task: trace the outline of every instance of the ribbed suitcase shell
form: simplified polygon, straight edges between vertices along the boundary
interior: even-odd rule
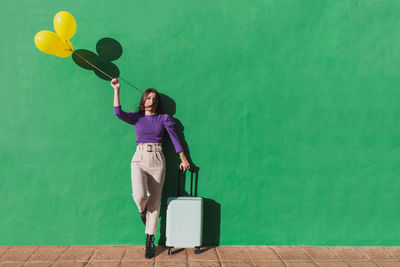
[[[203,227],[203,198],[197,196],[197,176],[196,174],[195,195],[192,194],[193,175],[193,171],[191,171],[191,189],[190,196],[179,196],[180,176],[181,172],[179,169],[178,180],[178,190],[177,197],[169,197],[167,201],[166,228],[166,247],[183,248],[190,248],[199,247],[202,245]]]

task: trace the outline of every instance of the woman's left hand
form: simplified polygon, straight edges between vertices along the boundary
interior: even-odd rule
[[[186,160],[182,160],[182,161],[179,167],[180,167],[181,171],[183,169],[185,171],[189,169],[190,169],[190,165],[188,161]]]

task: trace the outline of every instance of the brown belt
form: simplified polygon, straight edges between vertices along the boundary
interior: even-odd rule
[[[158,144],[156,145],[150,144],[146,144],[146,151],[149,152],[154,152],[152,151],[156,148],[153,149],[153,147],[157,146],[160,147],[162,146]],[[142,145],[143,147],[143,144],[139,144]]]

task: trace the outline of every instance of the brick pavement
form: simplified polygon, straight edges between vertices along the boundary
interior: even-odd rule
[[[400,266],[400,247],[322,247],[300,246],[230,246],[202,247],[199,255],[195,254],[193,249],[172,249],[172,255],[168,255],[165,247],[156,245],[156,256],[151,259],[144,259],[145,245],[100,245],[98,246],[0,246],[0,266],[28,266],[43,267],[51,266],[76,267],[80,266],[121,267],[132,266],[136,267],[145,266],[188,266],[199,267],[203,266],[208,267],[220,266],[224,267],[243,266],[305,267],[312,266],[330,267],[334,266],[340,267],[344,266],[365,267],[374,266],[391,267]]]

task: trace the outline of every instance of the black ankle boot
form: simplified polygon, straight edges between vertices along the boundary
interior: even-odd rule
[[[155,252],[154,239],[154,235],[152,235],[146,234],[146,246],[145,257],[147,258],[151,258],[153,257]]]

